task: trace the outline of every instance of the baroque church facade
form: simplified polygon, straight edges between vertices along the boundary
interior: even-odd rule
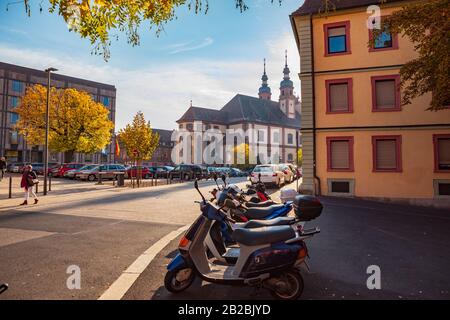
[[[300,125],[301,102],[298,97],[294,95],[294,86],[290,76],[290,70],[288,66],[286,53],[286,59],[283,71],[283,78],[280,84],[280,90],[277,102],[272,99],[272,91],[268,83],[268,77],[266,71],[266,64],[264,59],[264,71],[261,79],[262,83],[258,92],[258,97],[254,97],[238,94],[234,97],[219,110],[199,107],[191,105],[177,122],[180,131],[203,132],[213,128],[225,135],[227,129],[242,129],[245,133],[249,128],[256,132],[256,137],[252,140],[259,150],[263,148],[272,159],[277,158],[275,162],[284,163],[296,163],[297,147],[301,148]],[[203,150],[209,143],[196,144],[192,143],[191,161],[181,161],[182,151],[177,163],[200,163],[194,159],[195,149],[201,146]],[[272,154],[272,150],[276,150],[277,154]],[[262,160],[261,163],[268,162]]]

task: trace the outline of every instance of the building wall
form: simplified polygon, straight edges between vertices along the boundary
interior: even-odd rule
[[[433,134],[450,134],[450,109],[433,112],[427,111],[431,96],[427,94],[412,101],[410,105],[402,106],[400,111],[376,112],[372,111],[372,89],[371,76],[398,75],[402,65],[417,56],[413,44],[407,39],[398,34],[398,49],[371,52],[367,46],[369,39],[369,32],[366,23],[368,16],[365,8],[338,11],[326,17],[313,16],[313,34],[311,38],[311,29],[310,17],[293,17],[293,26],[297,35],[297,43],[300,51],[302,100],[303,183],[301,188],[306,192],[319,192],[318,187],[320,181],[320,194],[399,199],[406,199],[410,201],[423,200],[427,203],[435,203],[437,198],[435,184],[437,180],[450,180],[450,173],[436,173],[434,167]],[[402,172],[373,172],[372,136],[396,135],[401,136]],[[352,136],[353,141],[354,169],[346,172],[333,172],[328,169],[327,137]],[[340,113],[327,114],[326,80],[352,78],[353,111],[349,113]],[[325,54],[324,24],[348,21],[350,25],[350,54],[331,56]],[[330,183],[334,179],[351,181],[350,194],[335,194],[329,189]],[[313,171],[314,137],[312,113],[313,109],[313,96],[315,100],[315,119],[316,173],[318,180],[314,180]],[[382,16],[388,15],[398,9],[388,3],[382,10]],[[313,60],[311,48],[314,48]]]
[[[300,71],[299,75],[301,86],[301,128],[303,157],[302,166],[302,183],[299,190],[304,193],[313,194],[318,193],[315,189],[314,172],[314,133],[313,129],[314,125],[313,118],[313,54],[312,50],[313,46],[311,34],[312,32],[312,25],[309,16],[295,16],[292,21],[300,56]]]
[[[417,129],[413,130],[387,130],[377,131],[373,130],[363,131],[339,131],[321,132],[317,134],[317,151],[319,155],[326,155],[317,159],[317,174],[321,181],[322,194],[331,194],[327,181],[329,179],[335,179],[354,180],[354,195],[361,197],[397,198],[401,199],[410,198],[432,199],[436,197],[433,185],[434,180],[441,180],[450,179],[450,173],[435,173],[434,166],[433,134],[450,134],[450,129]],[[373,165],[372,137],[381,135],[401,135],[402,168],[401,172],[374,172]],[[354,168],[352,172],[330,172],[327,167],[326,157],[327,153],[326,137],[339,137],[340,136],[353,137]]]
[[[34,146],[28,145],[23,137],[18,136],[16,141],[12,120],[12,115],[15,115],[13,101],[17,101],[16,107],[20,103],[20,99],[25,93],[26,87],[36,84],[47,85],[46,73],[42,71],[8,64],[0,63],[0,155],[5,155],[10,162],[22,161],[25,162],[43,162],[43,156],[44,146]],[[102,103],[110,110],[109,118],[115,124],[115,108],[116,90],[113,86],[56,74],[52,74],[52,80],[51,85],[58,88],[67,88],[72,87],[89,92],[95,101]],[[98,162],[103,161],[114,162],[114,144],[112,143],[106,147],[106,158],[101,159],[100,153],[92,155],[75,154],[74,161],[79,162]],[[48,161],[63,162],[62,154],[51,154]],[[20,90],[14,90],[14,81],[18,81],[22,84]]]

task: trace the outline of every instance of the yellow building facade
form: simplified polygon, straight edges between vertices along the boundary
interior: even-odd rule
[[[407,62],[417,57],[413,44],[408,38],[384,32],[373,46],[368,45],[372,34],[368,26],[372,13],[367,12],[367,7],[380,2],[372,0],[342,0],[337,3],[337,8],[325,16],[318,14],[322,0],[306,0],[302,7],[291,15],[291,21],[299,50],[301,68],[300,73],[302,101],[303,182],[301,188],[303,192],[324,195],[399,200],[419,204],[448,207],[450,203],[450,108],[437,111],[427,111],[432,95],[425,95],[413,100],[410,105],[401,105],[400,68]],[[381,7],[380,16],[381,20],[410,1],[390,1]]]

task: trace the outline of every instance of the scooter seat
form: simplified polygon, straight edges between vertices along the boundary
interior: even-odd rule
[[[251,220],[247,222],[242,225],[242,228],[257,228],[269,226],[290,225],[296,219],[293,217],[278,217],[278,218],[267,220]]]
[[[276,205],[278,203],[276,203],[272,200],[266,200],[268,201],[258,202],[259,203],[249,202],[245,203],[245,206],[249,208],[258,207],[267,207],[272,205]]]
[[[277,210],[281,209],[285,205],[281,204],[278,204],[280,205],[273,205],[268,207],[258,208],[259,207],[254,208],[250,208],[245,212],[245,216],[250,219],[263,219],[268,216],[270,215]]]
[[[235,241],[243,245],[250,246],[254,246],[264,244],[269,244],[288,240],[296,236],[295,231],[289,226],[271,226],[269,227],[265,227],[250,229],[243,228],[237,229],[233,232],[232,237]]]

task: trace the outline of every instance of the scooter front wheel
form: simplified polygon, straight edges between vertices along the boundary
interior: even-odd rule
[[[183,268],[185,269],[180,269],[167,272],[165,276],[164,283],[165,287],[169,292],[176,293],[181,292],[185,290],[190,287],[194,280],[195,276],[194,270],[190,268]]]
[[[269,290],[274,298],[282,300],[296,300],[300,297],[303,292],[304,286],[303,278],[299,272],[295,270],[289,270],[280,275],[275,278],[268,279],[273,284]]]

